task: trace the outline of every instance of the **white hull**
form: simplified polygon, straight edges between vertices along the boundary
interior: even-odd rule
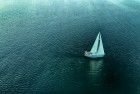
[[[85,51],[85,54],[83,54],[87,57],[95,59],[96,58],[102,58],[106,55],[104,54],[94,54],[90,52]]]

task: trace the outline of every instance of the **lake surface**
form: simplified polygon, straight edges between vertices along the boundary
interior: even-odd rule
[[[3,94],[140,94],[140,0],[19,0],[0,0],[0,93]],[[106,54],[105,58],[96,60],[92,60],[84,57],[83,55],[85,50],[90,50],[99,31],[102,33],[102,37],[105,50]]]

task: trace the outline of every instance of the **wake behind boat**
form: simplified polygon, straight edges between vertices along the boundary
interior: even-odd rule
[[[85,54],[83,54],[87,57],[92,58],[101,58],[105,56],[105,54],[102,41],[101,34],[100,32],[99,32],[95,41],[90,52],[85,51]]]

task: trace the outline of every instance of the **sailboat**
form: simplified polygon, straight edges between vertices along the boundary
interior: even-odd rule
[[[101,36],[101,33],[99,32],[95,41],[90,51],[88,53],[86,50],[84,55],[87,57],[92,58],[101,58],[105,56],[104,47],[103,49],[103,44]]]

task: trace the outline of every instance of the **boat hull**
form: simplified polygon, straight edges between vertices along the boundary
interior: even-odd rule
[[[102,54],[94,54],[90,52],[85,51],[85,55],[84,53],[85,57],[86,57],[94,59],[101,58],[102,58],[106,55]]]

